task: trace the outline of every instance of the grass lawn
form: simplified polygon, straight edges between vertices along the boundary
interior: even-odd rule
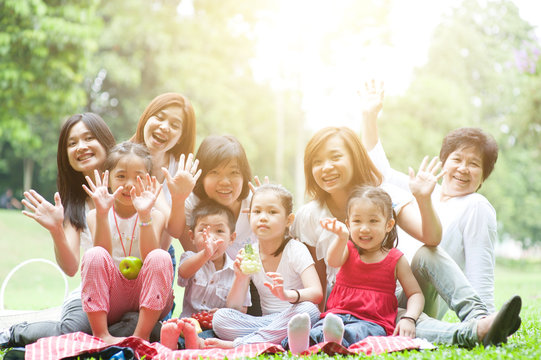
[[[496,304],[498,308],[512,295],[520,294],[523,301],[522,316],[522,326],[516,334],[510,338],[508,344],[501,347],[485,349],[479,346],[471,350],[462,349],[455,346],[440,346],[437,350],[420,352],[412,351],[373,357],[379,359],[393,359],[397,358],[424,359],[541,359],[541,293],[541,262],[511,261],[498,260],[496,271]],[[0,281],[3,281],[11,269],[24,260],[37,257],[49,259],[55,262],[52,241],[48,232],[31,219],[26,217],[17,211],[0,210]],[[5,297],[5,307],[9,309],[38,309],[59,305],[62,301],[64,286],[61,276],[55,269],[46,264],[36,263],[24,267],[13,276],[8,285]],[[175,310],[176,315],[180,314],[183,289],[175,285],[174,289],[177,306]],[[80,283],[80,274],[68,279],[70,291]],[[454,314],[447,313],[445,321],[458,321]],[[178,241],[175,245],[178,259],[180,252]],[[316,358],[326,358],[329,356],[321,355]],[[0,349],[0,360],[4,358]]]

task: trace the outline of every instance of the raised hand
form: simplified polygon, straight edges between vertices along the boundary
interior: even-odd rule
[[[266,276],[270,278],[272,282],[265,282],[264,284],[271,292],[274,295],[280,299],[285,301],[289,301],[285,294],[284,292],[283,283],[284,282],[283,278],[281,274],[276,272],[268,272],[267,271]]]
[[[265,175],[264,180],[262,184],[258,176],[254,176],[254,183],[250,182],[248,182],[248,185],[252,193],[253,194],[256,190],[259,187],[263,184],[270,184],[269,177]],[[243,214],[244,213],[248,214],[250,211],[250,209],[248,208],[241,209],[241,210]]]
[[[206,227],[208,228],[203,229],[204,249],[206,255],[210,258],[215,254],[217,250],[219,245],[223,243],[225,241],[222,239],[218,239],[212,236],[209,232],[210,226]]]
[[[438,180],[445,174],[445,170],[440,171],[441,163],[438,159],[438,157],[434,157],[429,164],[428,160],[428,156],[425,156],[419,168],[419,170],[416,175],[414,171],[410,166],[409,171],[409,186],[412,193],[416,198],[430,197]]]
[[[241,248],[237,254],[233,265],[235,274],[238,277],[246,277],[249,275],[244,274],[241,269],[240,266],[244,258],[244,253]]]
[[[320,225],[326,230],[332,232],[342,238],[348,239],[349,237],[349,231],[346,225],[335,218],[325,218],[320,220]]]
[[[130,189],[130,194],[132,201],[134,207],[140,216],[141,218],[141,214],[150,214],[151,211],[160,192],[162,187],[154,176],[150,177],[150,176],[147,172],[146,177],[146,184],[138,175],[136,185]]]
[[[363,116],[371,116],[376,117],[381,110],[383,106],[384,92],[384,84],[381,80],[378,85],[373,78],[370,82],[365,82],[364,89],[358,91],[361,101],[361,108]]]
[[[34,190],[30,190],[24,193],[25,199],[22,200],[22,204],[29,210],[23,210],[22,213],[36,221],[45,228],[50,231],[56,228],[63,226],[64,216],[64,211],[59,193],[57,191],[54,196],[55,204],[54,206]]]
[[[202,170],[198,168],[199,160],[195,159],[191,152],[186,159],[184,154],[181,155],[176,173],[172,177],[167,168],[162,167],[162,170],[166,179],[171,196],[175,197],[177,196],[186,199],[192,191],[195,186],[197,179],[200,177]]]
[[[262,184],[258,176],[254,176],[254,184],[251,183],[253,182],[248,182],[248,185],[253,194],[257,188],[258,187],[262,185]],[[265,175],[263,184],[268,184],[270,183],[269,178],[270,177],[266,176]]]
[[[92,199],[94,203],[96,210],[97,214],[106,214],[113,205],[114,200],[120,193],[124,187],[121,186],[112,194],[109,193],[108,188],[108,183],[109,173],[107,169],[101,178],[99,174],[98,170],[94,170],[95,184],[89,176],[85,176],[88,184],[88,188],[84,183],[82,186],[85,191]]]

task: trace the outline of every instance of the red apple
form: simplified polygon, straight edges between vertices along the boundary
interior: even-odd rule
[[[134,256],[128,256],[123,259],[120,263],[119,268],[124,277],[130,280],[136,279],[143,264],[143,262],[138,258]]]

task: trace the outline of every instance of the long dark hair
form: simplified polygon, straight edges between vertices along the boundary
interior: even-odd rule
[[[391,219],[395,219],[395,223],[393,227],[386,235],[384,240],[381,245],[382,250],[383,249],[389,250],[398,245],[398,237],[396,219],[397,217],[392,205],[392,200],[389,194],[384,190],[378,187],[370,186],[358,186],[349,194],[347,205],[347,217],[349,220],[350,209],[354,201],[361,199],[368,199],[379,208],[380,208],[387,221]],[[363,253],[363,250],[353,242],[360,255]]]
[[[68,221],[78,230],[83,230],[86,226],[85,202],[87,195],[82,186],[86,181],[83,174],[73,169],[69,162],[67,151],[67,142],[71,130],[74,125],[81,121],[96,138],[104,148],[107,154],[115,144],[115,139],[109,128],[105,122],[99,115],[92,113],[74,114],[65,121],[61,128],[57,150],[57,165],[58,169],[57,180],[57,188],[61,198],[64,209],[64,221]]]
[[[293,197],[291,193],[284,187],[280,185],[274,184],[265,184],[256,188],[251,200],[250,207],[250,212],[251,210],[253,201],[256,196],[261,193],[266,192],[271,192],[280,198],[281,205],[284,207],[285,211],[286,217],[292,213],[293,209]],[[283,241],[278,248],[272,255],[276,257],[282,253],[285,247],[290,240],[294,238],[289,234],[289,228],[286,228]]]

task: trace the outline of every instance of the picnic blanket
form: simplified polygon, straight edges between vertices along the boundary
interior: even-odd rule
[[[136,337],[129,337],[114,345],[120,348],[125,347],[132,348],[138,358],[145,356],[145,359],[166,360],[174,359],[191,360],[196,360],[200,358],[216,360],[255,357],[264,354],[273,354],[286,352],[280,345],[269,343],[261,343],[244,345],[231,349],[221,349],[217,348],[192,350],[177,350],[173,351],[159,343],[151,343]],[[101,352],[112,346],[105,343],[100,339],[81,332],[77,332],[60,336],[43,338],[32,344],[26,346],[25,360],[54,360]],[[334,355],[338,354],[349,355],[361,353],[369,355],[412,349],[420,349],[426,346],[426,341],[419,339],[412,339],[404,337],[389,337],[380,336],[376,337],[369,337],[346,348],[339,344],[332,342],[320,343],[309,348],[301,355],[308,355],[323,352],[329,355]]]

